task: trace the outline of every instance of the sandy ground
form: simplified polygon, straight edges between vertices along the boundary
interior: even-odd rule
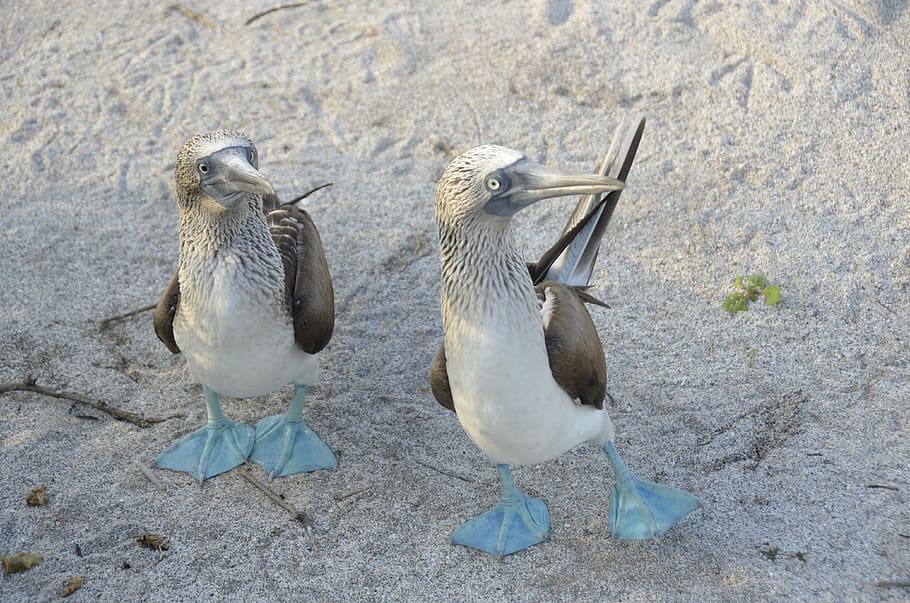
[[[907,600],[910,575],[910,364],[910,221],[908,217],[910,109],[910,11],[903,1],[655,2],[470,2],[440,10],[415,1],[311,3],[245,21],[279,2],[249,2],[237,10],[196,2],[36,2],[5,7],[2,23],[0,236],[0,382],[20,382],[29,374],[41,384],[165,421],[144,429],[80,404],[23,391],[0,395],[0,555],[32,550],[45,558],[29,571],[0,578],[2,601],[53,601],[71,576],[85,579],[72,600],[476,600],[480,601]],[[518,485],[549,502],[553,523],[550,541],[502,561],[448,543],[450,530],[497,502],[496,472],[429,392],[426,371],[441,335],[433,200],[435,181],[453,154],[486,141],[521,149],[534,159],[573,170],[591,170],[623,115],[647,115],[645,136],[594,276],[594,292],[613,308],[591,310],[606,349],[619,448],[640,475],[694,491],[704,505],[657,543],[618,542],[610,537],[607,504],[612,477],[600,451],[585,445],[547,464],[516,469]],[[104,324],[98,321],[155,303],[176,264],[178,231],[171,173],[176,152],[190,134],[219,127],[241,128],[258,141],[264,171],[285,198],[328,180],[335,185],[304,202],[320,228],[335,281],[338,325],[304,415],[341,458],[341,470],[277,479],[270,487],[312,518],[311,534],[234,470],[198,486],[186,475],[151,469],[160,487],[143,474],[158,452],[205,421],[200,386],[153,335],[150,311]],[[575,201],[541,203],[517,218],[518,237],[531,260],[554,239]],[[758,272],[783,288],[783,303],[730,316],[720,308],[734,276]],[[285,409],[288,388],[262,399],[226,401],[227,415],[249,423]],[[163,556],[134,541],[148,531],[168,538]],[[26,495],[46,483],[49,504],[29,508]]]

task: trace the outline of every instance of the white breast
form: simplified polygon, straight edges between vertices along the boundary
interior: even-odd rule
[[[318,376],[318,356],[306,354],[295,345],[293,325],[284,300],[283,273],[271,271],[259,271],[250,279],[250,259],[226,252],[206,268],[180,270],[182,296],[174,323],[175,340],[185,355],[190,370],[199,381],[220,394],[238,397],[264,395],[289,383],[312,384]],[[183,284],[185,278],[197,282]]]
[[[601,442],[614,436],[607,413],[592,407],[580,405],[571,399],[553,378],[549,366],[540,315],[524,316],[522,312],[512,311],[475,323],[462,317],[454,317],[446,324],[446,342],[447,370],[458,419],[475,444],[497,463],[530,464],[550,460],[583,442],[591,440]]]

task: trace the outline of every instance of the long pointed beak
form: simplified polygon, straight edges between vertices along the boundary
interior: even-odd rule
[[[255,168],[248,161],[245,148],[240,147],[231,147],[215,152],[207,158],[207,170],[202,179],[200,187],[211,198],[228,209],[237,207],[247,193],[262,194],[274,194],[274,189],[268,180]]]
[[[605,176],[569,173],[542,165],[527,159],[522,159],[506,170],[512,177],[512,187],[506,194],[513,202],[529,205],[541,199],[565,196],[591,194],[624,189],[626,185],[622,181]]]
[[[503,217],[511,217],[519,211],[542,199],[575,195],[594,194],[626,188],[625,184],[619,180],[604,176],[567,173],[523,158],[503,170],[510,182],[508,190],[494,197],[483,207],[487,213]]]

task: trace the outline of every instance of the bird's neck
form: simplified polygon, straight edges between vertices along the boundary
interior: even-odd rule
[[[216,206],[214,202],[198,201],[194,203],[181,204],[180,237],[181,256],[214,256],[234,248],[247,248],[259,242],[270,242],[270,234],[257,197],[251,195],[249,201],[234,209],[226,209]]]
[[[243,279],[246,288],[260,290],[283,289],[283,266],[271,238],[268,226],[259,204],[254,197],[250,202],[231,210],[224,210],[197,205],[188,209],[184,207],[181,212],[179,278],[182,286],[200,292],[212,290],[212,280],[220,267],[230,265],[232,273]]]
[[[505,327],[536,322],[538,315],[536,297],[527,268],[516,245],[508,221],[465,220],[454,224],[439,222],[438,227],[442,265],[442,302],[443,322],[447,329],[457,323]]]

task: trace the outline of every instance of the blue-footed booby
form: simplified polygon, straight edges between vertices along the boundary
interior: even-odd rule
[[[643,131],[644,119],[621,128],[596,175],[573,175],[534,163],[519,152],[499,146],[479,146],[464,153],[450,162],[438,183],[435,210],[441,257],[443,341],[430,369],[432,391],[442,405],[455,411],[463,428],[476,445],[496,463],[501,481],[501,504],[454,530],[451,541],[502,557],[543,541],[550,531],[547,504],[520,491],[513,482],[510,465],[540,463],[552,459],[582,443],[591,442],[603,448],[615,474],[610,513],[612,534],[619,539],[657,538],[698,505],[697,499],[685,491],[640,480],[629,470],[614,447],[614,429],[602,403],[606,392],[606,367],[603,349],[593,322],[583,302],[598,302],[583,290],[588,286],[603,232],[617,202]],[[536,264],[525,264],[513,238],[511,217],[541,199],[578,194],[583,195],[558,242]]]
[[[221,130],[193,136],[180,150],[175,166],[176,193],[180,217],[180,248],[178,268],[157,305],[154,316],[155,332],[173,354],[183,352],[191,374],[202,384],[207,406],[208,424],[180,440],[157,457],[156,466],[189,473],[201,481],[231,469],[251,458],[273,477],[337,467],[335,455],[302,420],[302,409],[309,386],[316,382],[319,370],[318,353],[328,344],[334,329],[333,285],[321,241],[310,215],[293,204],[280,205],[271,184],[258,170],[258,151],[248,136],[232,131]],[[291,382],[295,388],[287,413],[261,419],[255,428],[225,418],[218,396],[249,397],[267,394]]]

